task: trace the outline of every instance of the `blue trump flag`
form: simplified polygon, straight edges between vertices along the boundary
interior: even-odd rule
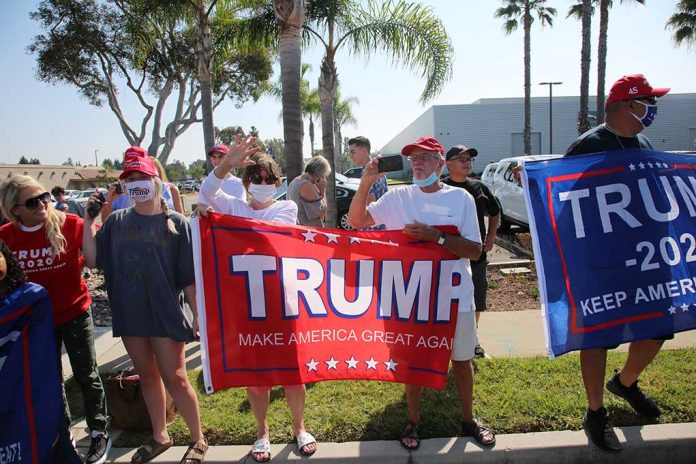
[[[51,304],[46,289],[33,283],[26,283],[5,298],[0,299],[0,463],[81,463],[79,457],[72,446],[68,436],[67,424],[64,418],[60,384],[61,380],[57,362]]]
[[[548,350],[552,358],[570,351],[598,347],[611,347],[630,341],[660,337],[696,328],[696,156],[641,150],[626,150],[526,163],[522,174],[539,281]]]

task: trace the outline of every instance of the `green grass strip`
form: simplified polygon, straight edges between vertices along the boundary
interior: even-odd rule
[[[476,373],[474,400],[475,415],[497,433],[519,433],[560,430],[579,430],[586,403],[577,354],[570,354],[551,361],[544,357],[483,359],[475,361]],[[406,405],[403,386],[395,383],[358,381],[332,381],[308,385],[305,421],[307,429],[321,442],[335,442],[397,439],[406,423]],[[696,349],[662,351],[641,377],[640,387],[656,400],[662,411],[660,423],[696,422]],[[210,395],[204,394],[202,372],[198,370],[188,373],[198,392],[204,430],[210,443],[216,445],[236,445],[251,444],[255,439],[255,423],[244,388],[229,389]],[[424,438],[457,436],[460,428],[461,408],[451,375],[443,391],[425,389],[422,401],[422,421]],[[292,442],[292,424],[282,388],[272,388],[268,417],[272,443]],[[649,423],[637,415],[626,402],[605,391],[605,404],[615,426],[643,425]],[[178,417],[168,428],[178,445],[188,443],[188,432],[182,419]],[[147,434],[127,432],[117,440],[117,446],[137,446]],[[609,352],[607,366],[607,380],[615,368],[623,366],[626,353]],[[81,403],[74,382],[70,382],[71,404]],[[75,404],[72,410],[78,413],[82,404]]]

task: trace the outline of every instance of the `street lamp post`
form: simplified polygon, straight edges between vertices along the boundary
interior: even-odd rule
[[[563,82],[542,82],[538,85],[549,85],[549,153],[553,155],[553,127],[552,106],[553,93],[552,90],[554,85],[559,85]]]
[[[97,154],[99,150],[97,149],[94,150],[96,167],[99,167]]]

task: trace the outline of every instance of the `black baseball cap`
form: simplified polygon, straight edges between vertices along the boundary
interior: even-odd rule
[[[453,157],[460,154],[468,152],[471,157],[475,157],[478,155],[478,151],[473,148],[469,148],[464,145],[458,145],[449,149],[446,154],[446,160],[450,160]]]

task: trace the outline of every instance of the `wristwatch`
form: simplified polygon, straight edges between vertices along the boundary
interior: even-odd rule
[[[442,246],[443,244],[444,246],[446,234],[443,231],[442,233],[441,231],[440,236],[437,240],[437,244]]]

